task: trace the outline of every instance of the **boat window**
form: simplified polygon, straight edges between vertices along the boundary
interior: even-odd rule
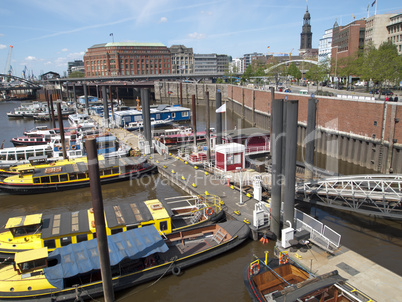
[[[33,183],[40,183],[40,178],[38,177],[34,177],[33,179]]]
[[[53,182],[59,182],[59,178],[58,175],[52,175],[54,176],[50,176],[50,181]]]
[[[127,230],[130,230],[138,228],[138,225],[127,225]]]
[[[161,221],[159,225],[159,229],[162,231],[166,231],[168,228],[168,226],[167,221]]]
[[[176,113],[174,111],[172,114],[172,118],[175,118],[176,117]]]
[[[107,169],[107,170],[102,171],[104,172],[104,175],[108,175],[112,174],[112,170]]]
[[[50,181],[50,177],[48,176],[43,176],[45,177],[41,177],[41,183],[49,183]]]
[[[30,151],[26,153],[26,156],[29,160],[30,157],[34,157],[34,152],[32,151]]]
[[[78,173],[77,176],[78,179],[85,179],[86,178],[86,174],[84,173]]]
[[[50,158],[51,157],[53,157],[53,152],[50,150],[46,150],[45,155]]]
[[[116,234],[124,231],[123,230],[122,228],[117,228],[119,229],[111,229],[111,234],[113,234],[111,235]]]
[[[6,158],[6,153],[0,153],[0,160],[5,160]]]
[[[44,154],[43,150],[35,150],[35,156],[43,156]]]
[[[22,273],[34,270],[35,269],[42,268],[47,266],[47,263],[46,258],[41,258],[43,259],[34,259],[36,260],[20,263],[18,264],[19,268]]]
[[[25,155],[24,151],[17,151],[16,156],[17,156],[17,160],[25,160]]]
[[[56,248],[56,244],[54,239],[50,239],[48,240],[44,240],[44,246],[50,249],[52,249]]]
[[[188,117],[189,116],[189,112],[187,111],[183,112],[182,113],[182,117]]]
[[[112,168],[112,174],[118,174],[119,172],[119,167],[116,167]]]
[[[8,160],[15,160],[15,153],[13,152],[14,153],[9,153],[8,156]]]
[[[68,181],[68,174],[61,174],[60,177],[60,182],[63,182]]]
[[[77,242],[77,243],[81,242],[89,240],[88,239],[88,238],[87,234],[80,234],[76,236]]]
[[[69,174],[69,179],[72,180],[76,180],[77,179],[77,175],[75,174]]]
[[[72,243],[71,237],[63,237],[61,238],[60,239],[60,244],[61,246],[65,246]]]

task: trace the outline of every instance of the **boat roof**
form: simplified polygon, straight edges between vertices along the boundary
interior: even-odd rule
[[[41,223],[42,214],[33,214],[31,215],[30,215],[14,217],[9,218],[6,224],[5,228],[10,229],[8,228],[13,228],[31,225],[36,225]]]
[[[15,254],[14,260],[16,264],[27,262],[39,259],[47,258],[48,256],[48,251],[47,247],[43,247],[45,248],[40,248],[26,251],[24,252],[20,252]]]
[[[47,168],[40,168],[35,170],[33,177],[48,176],[53,174],[72,173],[84,173],[88,171],[87,162],[78,162],[74,163],[68,164],[61,166],[55,166]],[[144,158],[136,159],[129,157],[124,157],[120,158],[114,158],[106,160],[100,160],[98,163],[100,170],[119,166],[139,165],[138,164],[146,161]]]
[[[153,220],[167,218],[173,214],[168,208],[166,204],[156,199],[146,201],[144,202],[136,202],[128,204],[123,204],[112,206],[105,206],[104,209],[106,224],[108,228],[113,228],[126,225],[138,225],[143,222],[147,222]],[[87,233],[90,231],[90,225],[88,215],[88,210],[82,210],[74,212],[67,212],[59,214],[50,214],[44,215],[41,234],[41,238],[45,239],[74,234]],[[162,204],[162,208],[151,206]]]
[[[48,267],[43,269],[46,278],[49,283],[58,288],[64,289],[64,279],[91,271],[100,269],[100,264],[98,251],[97,240],[90,240],[74,244],[72,244],[55,250],[49,254],[48,260],[55,260],[59,263],[51,267]],[[167,251],[168,247],[154,226],[152,225],[110,235],[107,239],[111,266],[116,265],[126,258],[135,259],[146,257],[154,253],[159,252],[163,253]]]

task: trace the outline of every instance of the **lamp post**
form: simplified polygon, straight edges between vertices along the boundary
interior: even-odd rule
[[[244,204],[243,203],[242,192],[242,177],[241,170],[242,172],[242,167],[236,167],[236,170],[239,170],[239,174],[240,180],[239,179],[240,195],[240,205]]]

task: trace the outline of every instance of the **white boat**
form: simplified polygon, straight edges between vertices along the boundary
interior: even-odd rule
[[[29,163],[29,159],[34,157],[45,156],[48,158],[53,158],[53,150],[52,146],[48,145],[38,145],[36,146],[21,147],[17,147],[5,148],[0,150],[0,167],[8,167],[12,165],[24,164]]]
[[[153,128],[167,125],[173,122],[173,119],[157,120],[156,120],[153,118],[151,118],[151,128]],[[126,130],[130,131],[139,130],[143,128],[144,126],[143,120],[138,120],[140,121],[130,122],[126,128]]]
[[[92,120],[88,114],[70,114],[68,117],[68,121],[71,127],[82,127],[86,128],[91,127],[95,128],[96,126],[95,122]]]

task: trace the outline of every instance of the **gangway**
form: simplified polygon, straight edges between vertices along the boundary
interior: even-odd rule
[[[367,214],[379,216],[386,218],[395,218],[402,219],[402,175],[384,174],[375,174],[373,175],[360,175],[331,177],[309,182],[299,183],[296,186],[296,191],[298,198],[302,198],[305,202],[316,203],[325,206]]]

